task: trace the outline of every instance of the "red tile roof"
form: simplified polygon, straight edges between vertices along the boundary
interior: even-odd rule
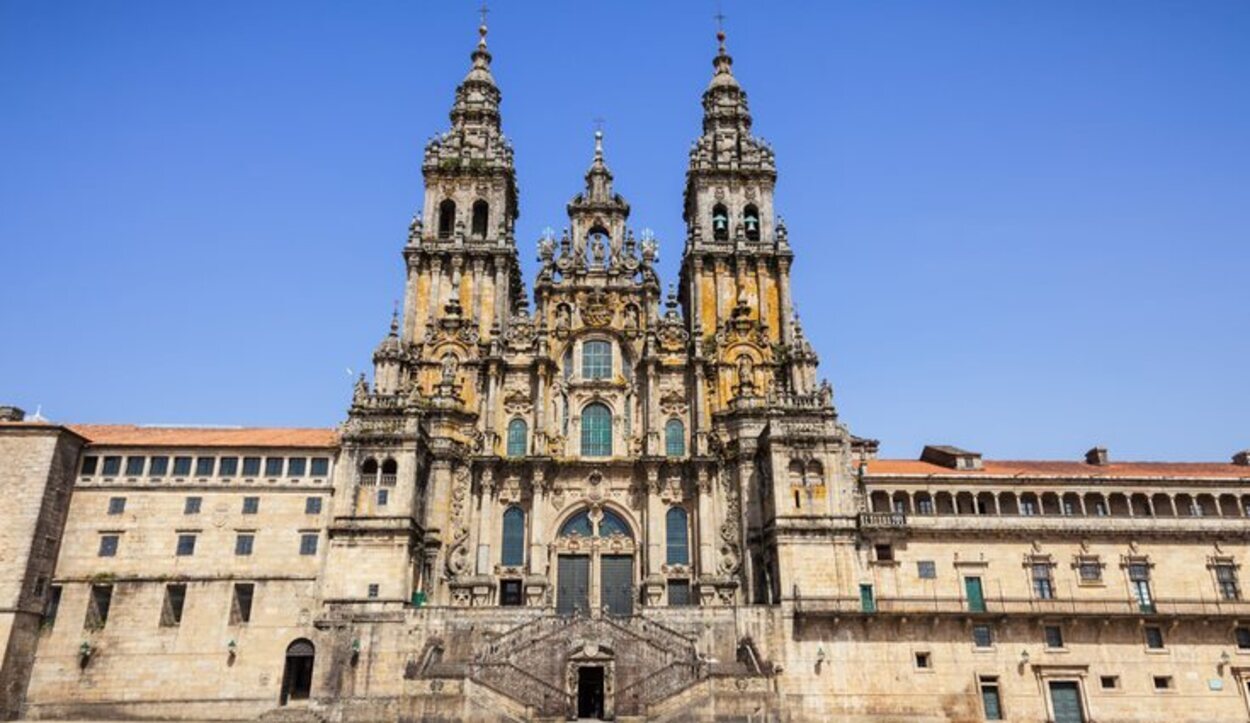
[[[68,425],[69,429],[88,439],[91,444],[102,446],[195,447],[249,447],[326,448],[338,445],[338,432],[331,428],[206,428],[184,427],[153,427],[133,425],[84,425]]]
[[[972,478],[980,476],[1056,477],[1075,478],[1217,478],[1250,480],[1250,467],[1228,463],[1190,462],[1119,462],[1102,465],[1093,465],[1078,461],[1026,461],[984,460],[980,470],[958,470],[918,460],[877,459],[868,461],[866,475],[929,476]]]

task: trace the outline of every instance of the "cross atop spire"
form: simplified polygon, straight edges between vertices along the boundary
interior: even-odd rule
[[[480,36],[479,45],[484,47],[486,43],[486,38],[488,31],[487,20],[487,16],[490,11],[485,0],[483,0],[479,9],[480,19],[480,23],[478,31]]]

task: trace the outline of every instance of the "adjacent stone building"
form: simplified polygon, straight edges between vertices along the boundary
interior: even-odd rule
[[[0,409],[0,630],[3,715],[54,718],[393,720],[539,720],[1152,721],[1226,721],[1250,719],[1250,609],[1240,585],[1250,526],[1250,468],[1245,451],[1228,463],[1119,463],[1097,448],[1079,462],[1004,462],[948,446],[927,446],[919,460],[884,460],[840,421],[794,310],[789,280],[795,252],[774,206],[775,158],[757,136],[722,35],[687,171],[680,279],[666,294],[655,269],[659,241],[634,234],[597,133],[584,188],[569,202],[566,230],[538,240],[539,273],[527,293],[517,262],[518,185],[483,29],[444,131],[424,151],[425,198],[404,246],[405,303],[373,355],[374,373],[357,380],[346,419],[338,429],[170,428],[52,424]]]

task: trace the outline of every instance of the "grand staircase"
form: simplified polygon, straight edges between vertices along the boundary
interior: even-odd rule
[[[622,617],[595,617],[546,615],[513,628],[488,641],[476,644],[473,656],[463,667],[457,666],[472,681],[525,705],[535,718],[576,716],[577,667],[581,665],[602,666],[606,672],[604,696],[614,716],[644,716],[648,706],[685,690],[700,681],[701,667],[693,638],[641,615]]]

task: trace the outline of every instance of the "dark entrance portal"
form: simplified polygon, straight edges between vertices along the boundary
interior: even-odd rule
[[[293,700],[304,700],[309,698],[312,684],[312,675],[314,660],[314,647],[310,641],[302,639],[294,641],[287,649],[282,683],[280,703],[284,705]]]
[[[600,666],[583,666],[578,668],[578,701],[578,718],[603,719],[604,709],[604,668]]]

